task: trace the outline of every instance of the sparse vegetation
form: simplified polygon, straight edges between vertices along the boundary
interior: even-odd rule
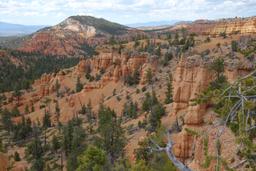
[[[87,39],[79,40],[73,45],[80,51],[71,54],[80,54],[79,59],[72,56],[68,57],[48,56],[37,53],[28,53],[0,48],[0,151],[9,155],[10,169],[19,161],[33,171],[63,170],[72,171],[113,171],[167,171],[180,169],[172,159],[180,152],[180,165],[189,170],[187,165],[191,160],[197,168],[206,170],[215,165],[215,171],[230,170],[235,168],[253,170],[255,166],[255,128],[255,72],[245,78],[234,80],[236,75],[241,76],[254,69],[255,47],[255,35],[234,35],[224,32],[218,36],[204,33],[204,29],[195,29],[196,33],[191,33],[191,27],[178,29],[174,27],[147,31],[128,29],[124,26],[101,19],[90,17],[75,16],[70,18],[85,24],[94,24],[96,29],[96,35]],[[237,143],[236,151],[230,147],[231,161],[227,160],[223,152],[227,146],[226,142],[232,144]],[[222,142],[221,135],[228,126],[230,130]],[[50,73],[33,83],[37,79],[44,73]],[[61,42],[66,49],[65,40],[65,36]],[[201,153],[196,150],[201,143]],[[72,42],[73,32],[68,41]],[[129,160],[135,156],[134,163]],[[198,163],[193,160],[203,159]],[[238,166],[240,160],[245,162]],[[175,75],[173,81],[171,73]],[[25,148],[25,157],[22,149]],[[232,136],[232,141],[227,139]],[[75,66],[80,59],[79,65]]]

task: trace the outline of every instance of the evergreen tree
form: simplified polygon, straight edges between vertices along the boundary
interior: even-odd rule
[[[105,166],[107,162],[107,158],[106,153],[102,150],[96,147],[90,146],[89,146],[86,151],[82,152],[84,153],[80,155],[78,159],[79,162],[78,167],[76,171],[103,171],[105,170],[104,167]]]
[[[106,107],[102,105],[99,110],[98,115],[99,120],[98,123],[98,131],[102,139],[103,143],[103,148],[107,153],[110,157],[112,164],[119,157],[123,154],[123,149],[125,145],[125,138],[123,129],[121,126],[121,120],[117,117],[115,112],[109,108]]]
[[[92,125],[93,124],[94,116],[92,109],[91,99],[90,101],[89,99],[89,101],[86,108],[86,114],[89,124]]]
[[[147,166],[146,162],[143,160],[139,160],[139,162],[138,160],[132,168],[131,171],[154,171],[148,166]]]
[[[124,78],[125,85],[126,84],[128,84],[130,86],[139,84],[140,78],[140,74],[138,70],[135,70],[132,75],[129,75]]]
[[[150,112],[149,119],[149,131],[154,132],[152,131],[156,131],[156,129],[160,127],[161,123],[161,117],[164,116],[165,112],[164,108],[163,107],[159,102],[158,104],[157,104],[152,107],[152,111]]]
[[[12,131],[13,125],[11,118],[11,113],[6,109],[5,108],[2,112],[2,122],[4,129],[5,129],[10,133]]]
[[[34,104],[33,104],[31,108],[31,112],[34,112],[35,111]]]
[[[0,140],[0,152],[4,152],[4,147],[1,137]]]
[[[58,79],[57,79],[55,83],[55,88],[57,95],[58,98],[60,93],[60,91],[59,93],[60,87],[60,85]]]
[[[80,92],[83,88],[83,86],[80,81],[80,77],[77,78],[76,87],[76,92]]]
[[[51,120],[50,115],[46,110],[45,113],[43,120],[43,127],[46,128],[51,127]]]
[[[12,109],[11,114],[11,116],[15,117],[20,116],[20,112],[17,106],[16,106]]]
[[[16,97],[17,101],[18,105],[19,104],[20,98],[22,94],[22,92],[17,88],[16,87],[13,93],[13,96]]]
[[[148,91],[145,95],[145,96],[142,106],[143,111],[150,111],[153,105],[154,105],[159,103],[155,93],[156,92],[152,91],[152,96]]]
[[[210,68],[216,73],[217,79],[220,79],[220,77],[224,71],[224,59],[220,58],[218,58],[214,60],[210,67]]]
[[[52,150],[56,152],[57,152],[57,151],[60,147],[61,145],[59,141],[57,136],[55,134],[52,139]]]
[[[136,118],[137,116],[138,106],[137,102],[133,103],[134,102],[128,102],[124,104],[123,113],[124,116],[130,118]]]
[[[238,43],[236,41],[232,41],[231,44],[232,51],[237,52],[238,50]]]
[[[14,157],[15,162],[16,161],[20,161],[21,160],[20,157],[19,153],[16,151],[15,150]]]
[[[173,54],[170,52],[166,52],[164,56],[163,63],[164,66],[167,66],[169,61],[173,58]]]
[[[43,171],[44,167],[44,163],[45,163],[43,159],[44,152],[43,150],[42,143],[39,136],[38,128],[36,125],[33,129],[34,137],[32,142],[28,145],[26,149],[27,153],[31,156],[32,161],[32,165],[31,170],[36,171]]]
[[[34,171],[43,171],[44,169],[44,165],[45,163],[43,158],[42,157],[38,157],[40,158],[35,158],[37,159],[33,160],[31,170]]]
[[[63,141],[62,145],[66,155],[68,159],[67,160],[67,167],[68,171],[72,171],[76,169],[78,165],[77,157],[82,151],[84,147],[83,143],[82,143],[85,137],[85,132],[81,126],[81,121],[78,119],[74,119],[70,121],[69,120],[68,124],[63,127]]]
[[[28,114],[29,112],[29,108],[27,104],[25,107],[25,114]]]
[[[13,135],[15,140],[23,140],[30,136],[31,135],[32,129],[31,125],[31,121],[30,118],[25,119],[24,115],[23,117],[22,115],[22,119],[21,123],[19,123],[13,126],[13,131],[14,135]]]
[[[166,104],[172,103],[173,99],[172,98],[172,84],[171,80],[172,82],[171,76],[167,83],[167,91],[165,93],[166,96],[165,101]]]
[[[59,127],[60,124],[60,120],[59,122],[60,114],[60,110],[58,101],[57,100],[55,107],[55,112],[58,124]]]
[[[151,68],[150,67],[147,71],[146,75],[146,79],[148,84],[152,84],[153,80],[152,81],[153,76]]]
[[[161,103],[158,100],[154,91],[152,91],[152,95],[151,95],[148,93],[146,93],[146,96],[144,100],[142,105],[142,109],[145,111],[150,112],[149,117],[149,131],[155,131],[160,125],[161,121],[161,117],[165,114],[165,110]]]

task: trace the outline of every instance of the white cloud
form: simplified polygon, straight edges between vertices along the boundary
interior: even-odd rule
[[[241,16],[256,15],[256,0],[50,0],[0,0],[0,20],[9,20],[12,22],[29,23],[34,22],[46,24],[48,23],[52,24],[58,22],[71,15],[84,14],[88,15],[88,14],[113,20],[114,21],[124,23],[128,23],[145,21],[178,19],[183,20],[192,20],[200,18],[210,18],[210,19],[226,17]]]

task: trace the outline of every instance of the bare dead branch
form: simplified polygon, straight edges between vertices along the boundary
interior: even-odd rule
[[[172,140],[171,139],[169,131],[167,131],[167,136],[168,142],[166,146],[167,147],[161,147],[151,139],[150,140],[156,147],[155,149],[153,146],[152,150],[159,152],[165,151],[168,156],[168,157],[177,168],[182,171],[192,171],[191,169],[186,166],[186,165],[179,161],[173,153],[172,150],[174,144]]]

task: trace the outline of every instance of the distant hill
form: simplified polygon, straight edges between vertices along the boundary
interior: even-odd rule
[[[59,24],[61,26],[66,24],[68,22],[66,21],[72,20],[79,21],[81,25],[93,26],[96,30],[98,32],[99,32],[116,35],[119,34],[121,34],[127,31],[128,27],[123,25],[106,20],[102,18],[97,18],[90,16],[72,16],[63,22]]]
[[[0,22],[0,36],[4,37],[5,35],[5,37],[10,36],[18,36],[30,34],[46,26],[34,25],[24,25],[8,23],[4,22]]]
[[[93,46],[96,44],[107,42],[114,35],[116,40],[118,37],[122,37],[122,40],[129,36],[131,34],[136,34],[137,30],[123,25],[106,20],[102,18],[98,18],[90,16],[71,16],[66,19],[60,23],[54,26],[41,29],[36,32],[29,38],[23,43],[19,49],[26,52],[39,52],[43,54],[49,55],[70,56],[75,56],[88,55],[89,46]]]

